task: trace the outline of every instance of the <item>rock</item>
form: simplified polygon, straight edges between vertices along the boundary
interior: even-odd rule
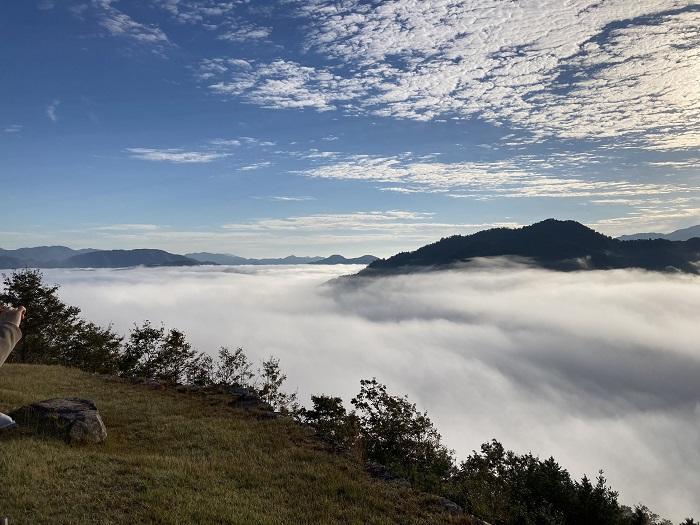
[[[452,515],[457,516],[464,514],[464,512],[461,506],[445,497],[437,497],[437,503],[442,510]]]
[[[263,400],[254,392],[248,388],[233,386],[229,388],[228,393],[232,398],[229,404],[233,407],[248,410],[258,410],[268,412],[274,412],[273,407]]]
[[[95,444],[105,442],[107,435],[106,428],[96,407],[92,401],[76,398],[56,398],[42,401],[25,406],[13,411],[10,415],[18,424],[22,428],[30,428],[40,434],[56,437],[64,440],[68,443],[81,444]]]

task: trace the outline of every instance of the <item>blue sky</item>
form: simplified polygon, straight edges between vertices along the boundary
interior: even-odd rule
[[[700,6],[686,0],[527,1],[477,0],[306,1],[73,0],[4,2],[0,8],[0,179],[4,192],[0,245],[4,248],[43,244],[104,248],[156,247],[178,252],[206,250],[252,256],[343,253],[388,255],[454,233],[469,233],[488,226],[525,224],[548,217],[573,218],[613,235],[641,231],[666,231],[700,222]]]

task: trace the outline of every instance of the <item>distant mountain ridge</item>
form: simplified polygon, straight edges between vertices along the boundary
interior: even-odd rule
[[[353,258],[345,258],[343,255],[335,254],[323,259],[313,262],[310,264],[325,265],[348,264],[363,264],[367,265],[373,262],[379,258],[372,255],[364,255],[359,257]]]
[[[314,256],[307,256],[301,257],[292,255],[282,258],[265,258],[259,259],[249,258],[245,258],[229,254],[220,254],[204,252],[190,253],[186,254],[186,256],[207,264],[207,262],[225,265],[274,265],[297,264],[323,264],[327,265],[350,264],[369,264],[378,258],[372,255],[365,255],[354,258],[347,258],[339,254],[335,254],[328,257]]]
[[[620,236],[618,239],[623,241],[634,240],[663,239],[673,241],[684,241],[689,240],[692,238],[700,237],[700,225],[693,226],[677,230],[667,234],[657,233],[640,233]]]
[[[544,221],[517,229],[499,228],[481,231],[468,236],[456,235],[422,247],[412,252],[403,252],[386,259],[378,259],[357,274],[363,276],[411,272],[445,268],[480,257],[497,257],[501,256],[525,258],[540,267],[563,271],[591,269],[639,268],[657,271],[667,271],[672,270],[700,274],[700,237],[685,241],[671,241],[662,239],[623,241],[603,235],[577,222],[549,219]]]
[[[63,246],[42,246],[10,250],[0,249],[0,269],[35,268],[117,268],[137,266],[193,266],[209,264],[222,265],[278,265],[309,264],[368,264],[378,258],[370,255],[354,258],[346,258],[340,255],[333,255],[326,258],[319,256],[300,257],[292,255],[282,258],[266,258],[258,259],[246,258],[233,255],[203,252],[180,255],[157,249],[111,250],[83,249],[76,250]]]
[[[250,258],[246,258],[230,254],[226,254],[203,252],[189,253],[184,256],[200,261],[203,263],[212,263],[224,265],[273,265],[296,264],[307,264],[322,260],[322,256],[304,256],[300,257],[292,255],[282,258],[264,258],[258,259]]]
[[[103,250],[87,249],[75,250],[62,246],[44,246],[32,248],[22,248],[14,250],[0,250],[0,269],[12,269],[28,267],[37,268],[115,268],[135,266],[194,266],[202,264],[194,259],[160,250],[151,249],[117,250]]]

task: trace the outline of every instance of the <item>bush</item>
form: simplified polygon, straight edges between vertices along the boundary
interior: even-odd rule
[[[360,422],[354,413],[348,414],[344,406],[341,398],[323,395],[311,396],[312,409],[302,409],[300,413],[300,419],[314,430],[317,437],[330,445],[334,450],[343,451],[355,449],[358,444],[360,433]]]
[[[386,386],[373,380],[362,380],[360,393],[351,401],[357,410],[363,447],[367,459],[377,462],[387,467],[396,475],[407,479],[425,490],[438,490],[442,483],[447,480],[453,469],[453,453],[442,445],[440,435],[433,425],[427,414],[419,412],[414,404],[410,403],[406,397],[393,396],[388,394]]]

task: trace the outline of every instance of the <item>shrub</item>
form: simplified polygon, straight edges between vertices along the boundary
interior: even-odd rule
[[[437,490],[443,482],[447,480],[452,471],[453,465],[452,452],[441,443],[441,437],[426,413],[419,412],[414,404],[409,402],[407,398],[389,395],[385,386],[373,380],[362,380],[360,393],[351,401],[357,410],[363,447],[367,459],[377,462],[387,467],[396,475],[407,479],[425,490]]]
[[[344,406],[341,398],[323,395],[311,396],[312,409],[302,409],[299,418],[313,429],[317,437],[330,445],[336,451],[352,450],[357,446],[360,434],[360,425],[357,416],[353,413],[348,414]]]

